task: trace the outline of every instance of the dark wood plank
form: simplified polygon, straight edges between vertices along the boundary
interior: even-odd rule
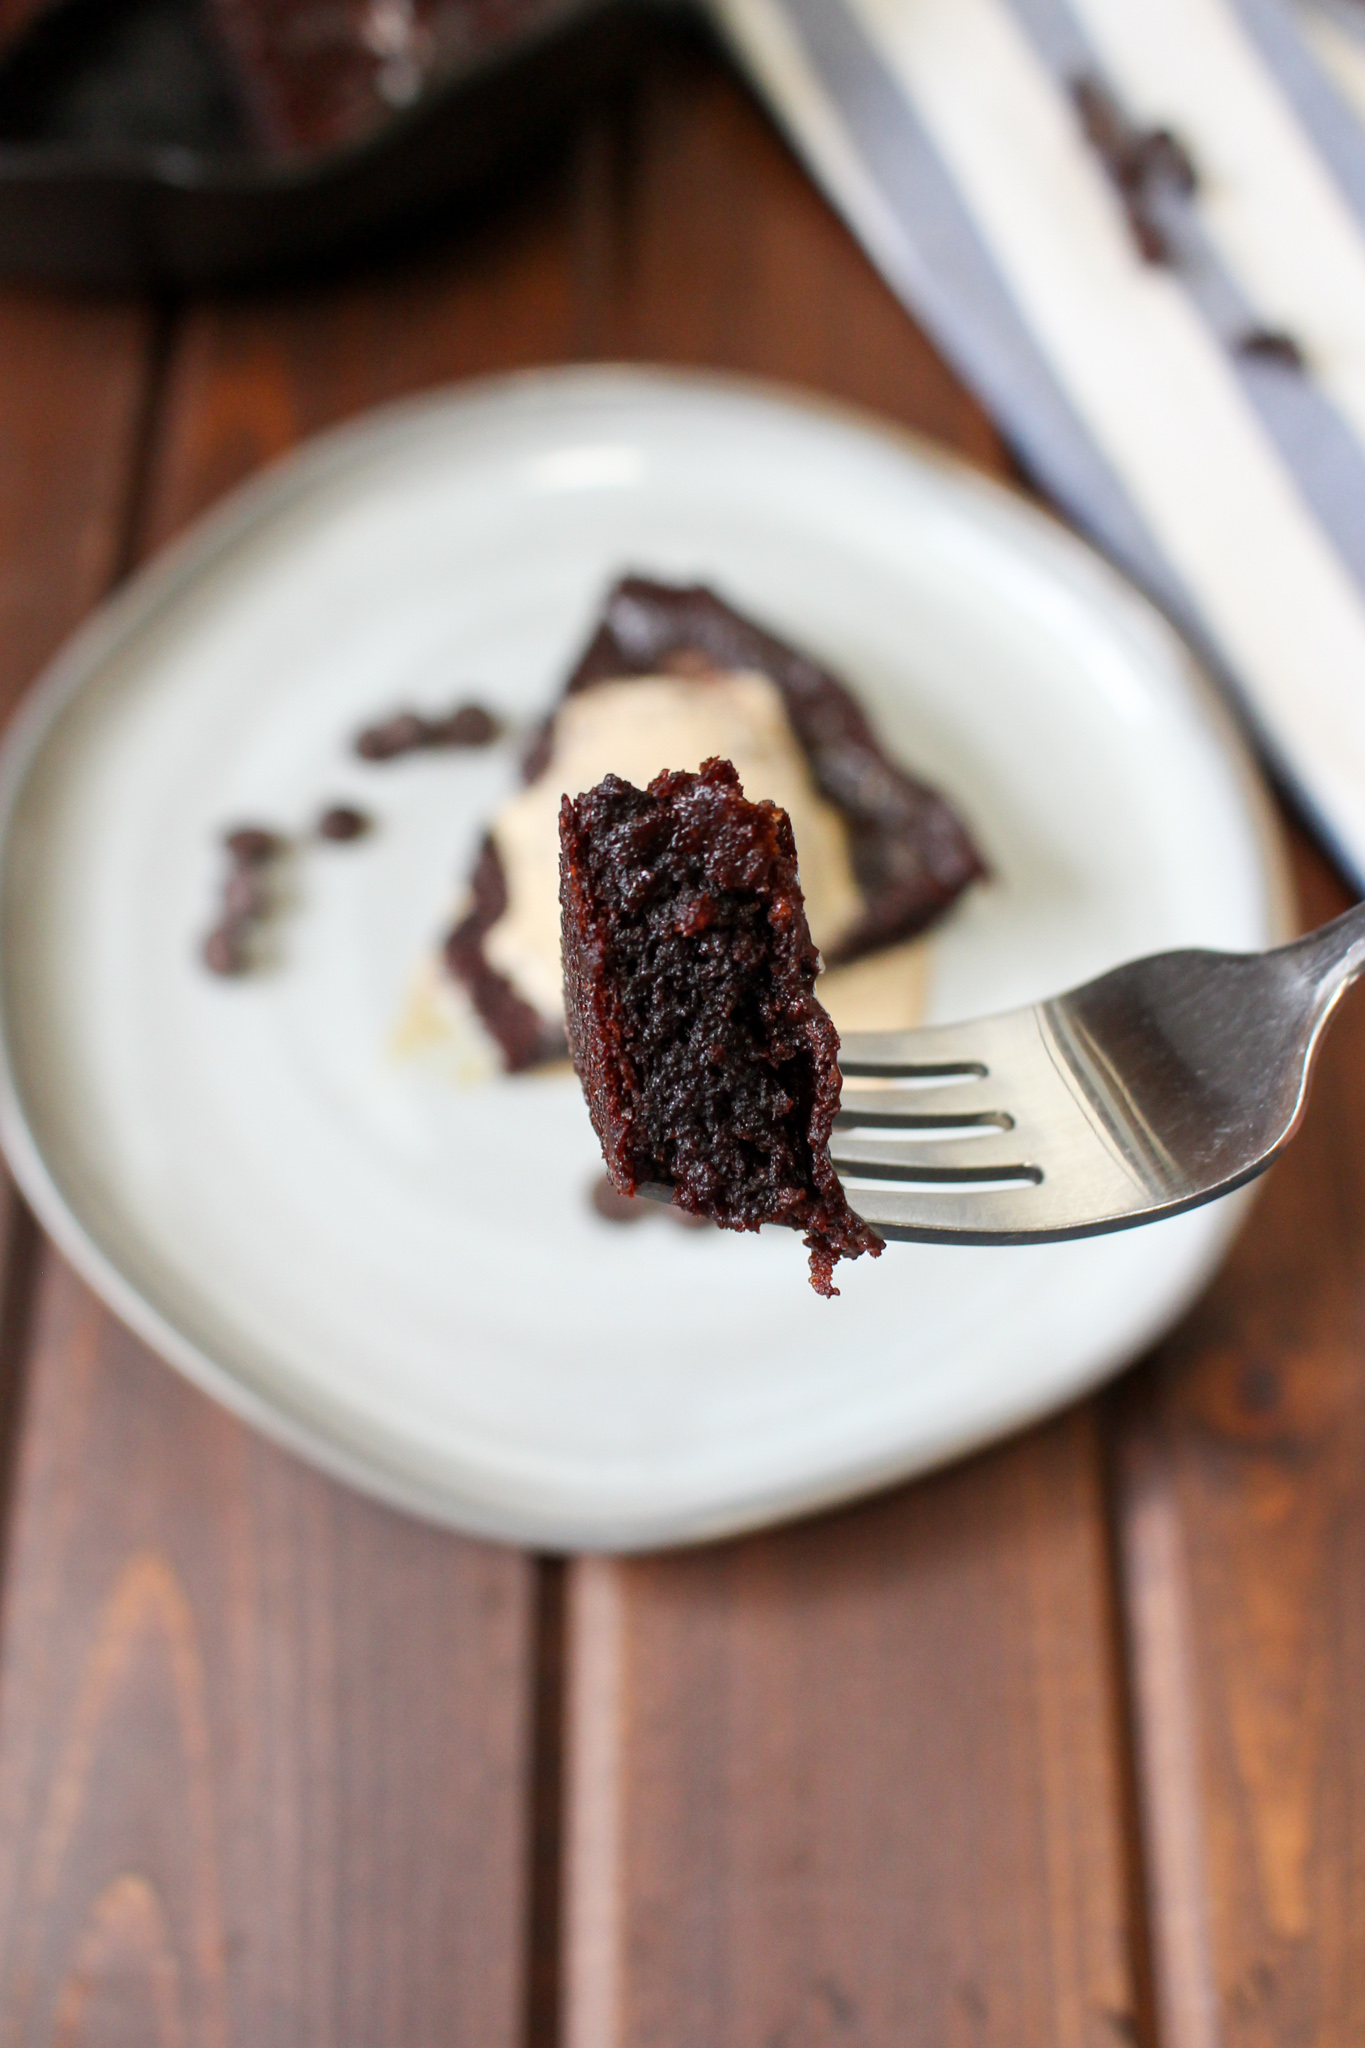
[[[536,1564],[513,1551],[461,1540],[393,1515],[302,1468],[194,1393],[129,1337],[50,1251],[43,1256],[19,1464],[0,1670],[0,2036],[16,2043],[355,2044],[362,2048],[460,2041],[500,2048],[543,2036],[544,1972],[530,1981],[528,1945],[544,1950],[554,1910],[554,1844],[544,1845],[545,1773],[536,1841],[534,1722],[557,1711],[553,1668],[538,1674]],[[168,536],[230,484],[316,426],[422,383],[567,353],[575,341],[573,157],[534,173],[475,229],[362,278],[193,307],[172,334],[136,526],[140,550]],[[61,581],[71,541],[91,552],[72,513],[47,520],[31,551],[36,575]],[[100,356],[99,316],[74,307],[67,317],[93,363]],[[73,428],[54,404],[43,426],[60,454]],[[72,612],[94,595],[98,576],[75,592]]]
[[[111,581],[124,550],[129,491],[144,414],[153,320],[139,307],[12,290],[0,292],[0,715],[6,714],[41,665]]]
[[[0,292],[0,722],[7,718],[27,684],[117,572],[126,543],[129,488],[145,414],[155,322],[139,307],[91,303],[75,314],[71,302],[55,294],[11,288]],[[34,1230],[17,1203],[8,1175],[0,1170],[0,1495],[8,1475],[10,1442],[35,1245]]]
[[[572,1735],[567,2048],[631,2048],[678,2040],[723,2044],[839,2042],[1121,2043],[1135,2038],[1135,1997],[1129,1960],[1114,1698],[1106,1653],[1109,1593],[1092,1416],[1083,1411],[1003,1452],[839,1517],[675,1559],[576,1565],[570,1604]]]
[[[995,1455],[842,1516],[693,1554],[629,1564],[590,1559],[570,1567],[566,2048],[635,2048],[677,2042],[792,2048],[840,2042],[1116,2044],[1136,2039],[1140,2025],[1123,1822],[1122,1748],[1100,1458],[1092,1411],[1083,1410]],[[646,84],[624,143],[619,238],[600,258],[612,309],[602,345],[788,377],[879,409],[1001,468],[998,439],[886,292],[739,86],[698,57],[662,67]]]
[[[530,1611],[526,1567],[513,1553],[448,1539],[317,1478],[226,1417],[148,1355],[55,1259],[48,1260],[39,1298],[0,1673],[0,1994],[9,2041],[111,2044],[516,2042],[520,2034]]]
[[[1365,1004],[1354,995],[1331,1029],[1302,1134],[1265,1184],[1248,1228],[1205,1300],[1114,1406],[1113,1427],[1135,1697],[1140,1705],[1155,1969],[1167,2048],[1349,2042],[1365,2038],[1365,1261]],[[1321,923],[1345,906],[1346,895],[1320,858],[1298,842],[1297,867],[1306,924]]]
[[[588,311],[581,288],[581,245],[588,232],[579,203],[592,120],[551,162],[490,199],[487,210],[468,225],[383,267],[293,290],[209,300],[191,307],[176,338],[143,545],[157,545],[238,480],[304,437],[368,407],[455,380],[564,360],[578,352]]]

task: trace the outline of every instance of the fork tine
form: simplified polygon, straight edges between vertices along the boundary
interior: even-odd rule
[[[894,1138],[835,1130],[830,1145],[830,1156],[838,1171],[878,1180],[894,1181],[912,1178],[917,1170],[985,1175],[1014,1169],[1024,1173],[1037,1166],[1013,1131],[983,1127],[979,1137],[975,1133],[943,1141],[917,1138],[912,1131]]]
[[[1263,955],[1183,950],[1136,959],[1042,1003],[957,1025],[901,1033],[847,1034],[839,1057],[846,1088],[833,1152],[853,1206],[874,1227],[892,1237],[975,1243],[1040,1242],[1119,1229],[1169,1216],[1228,1193],[1261,1172],[1291,1139],[1300,1122],[1315,1052],[1342,991],[1365,974],[1365,905],[1320,932]],[[1032,1184],[1001,1185],[1011,1166],[1032,1168]],[[962,1132],[973,1120],[987,1135],[972,1141]]]
[[[940,1071],[945,1078],[979,1073],[992,1045],[994,1019],[975,1019],[959,1025],[918,1027],[909,1032],[862,1032],[847,1034],[841,1044],[840,1065],[846,1075]]]
[[[939,1121],[1004,1114],[1004,1103],[995,1099],[990,1082],[982,1079],[944,1081],[943,1085],[899,1085],[890,1078],[879,1081],[845,1080],[841,1094],[840,1123],[845,1126],[864,1117],[876,1120],[894,1115],[898,1120],[907,1116],[930,1118]]]
[[[860,1174],[845,1177],[845,1188],[854,1210],[887,1239],[965,1243],[997,1242],[1052,1234],[1055,1230],[1042,1199],[1043,1188],[1035,1185],[1007,1185],[997,1188],[939,1186],[864,1182]]]

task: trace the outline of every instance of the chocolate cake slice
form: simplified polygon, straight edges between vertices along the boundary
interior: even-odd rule
[[[941,794],[890,761],[848,685],[805,655],[737,612],[705,586],[678,587],[627,575],[610,592],[599,627],[566,686],[567,697],[609,678],[673,672],[703,676],[754,670],[775,683],[820,792],[843,814],[849,830],[854,868],[865,899],[865,912],[824,964],[847,961],[926,927],[986,868],[962,821]]]
[[[779,800],[795,822],[810,921],[826,967],[841,965],[909,938],[933,922],[985,868],[970,835],[945,798],[888,759],[850,690],[830,672],[736,611],[710,590],[627,576],[616,585],[554,713],[544,722],[522,765],[525,788],[543,793],[544,888],[554,900],[554,821],[560,794],[591,787],[610,769],[646,782],[663,767],[690,768],[711,754],[741,759],[737,719],[769,763],[776,755],[771,728],[777,722],[812,801],[798,805],[789,771],[781,788],[759,785],[756,759],[745,760],[742,778],[755,795]],[[521,972],[507,934],[523,907],[509,900],[509,873],[498,820],[478,854],[469,907],[445,942],[445,966],[463,986],[511,1072],[564,1053],[558,972]],[[623,758],[623,706],[618,687],[628,681],[650,694],[650,717],[657,715],[658,749],[645,767]],[[598,756],[580,746],[571,763],[564,760],[565,727],[582,727],[594,705],[603,713]],[[690,756],[681,753],[680,699],[690,699]]]
[[[712,758],[697,773],[663,772],[643,791],[613,775],[577,799],[564,796],[560,816],[562,946],[569,1044],[612,1182],[625,1195],[646,1184],[670,1187],[680,1208],[740,1231],[778,1222],[804,1231],[814,1289],[830,1296],[835,1261],[881,1251],[881,1240],[850,1210],[827,1149],[841,1090],[836,1029],[813,993],[819,958],[808,928],[789,819],[774,803],[747,801],[732,763]]]

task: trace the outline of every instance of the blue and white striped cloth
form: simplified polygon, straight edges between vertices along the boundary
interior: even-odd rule
[[[1239,698],[1269,757],[1350,878],[1365,893],[1365,0],[1090,0],[712,0],[727,35],[814,173],[904,301],[984,401],[1038,483],[1181,623]],[[1078,80],[1133,146],[1105,151],[1077,101]]]

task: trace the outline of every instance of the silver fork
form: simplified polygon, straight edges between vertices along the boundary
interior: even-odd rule
[[[1146,1223],[1219,1197],[1263,1171],[1291,1138],[1303,1114],[1312,1064],[1327,1020],[1347,987],[1365,970],[1364,903],[1322,929],[1267,954],[1237,955],[1190,950],[1142,958],[1043,1004],[965,1023],[898,1033],[846,1034],[839,1059],[845,1085],[830,1152],[853,1208],[887,1238],[975,1243],[1026,1243],[1089,1235]]]

